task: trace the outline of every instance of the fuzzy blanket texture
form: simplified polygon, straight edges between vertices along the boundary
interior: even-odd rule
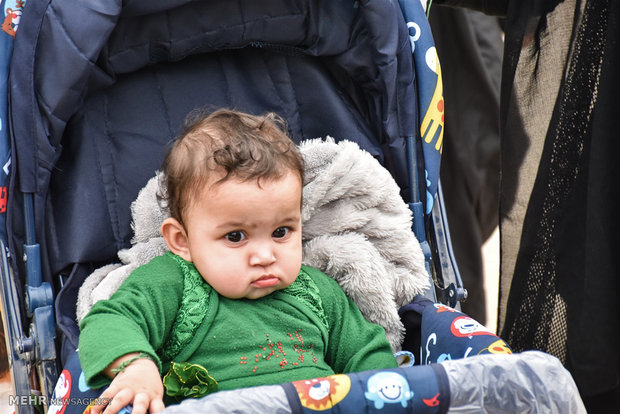
[[[423,252],[411,229],[412,221],[411,211],[401,197],[399,188],[388,171],[368,153],[360,149],[357,144],[349,141],[336,142],[330,137],[302,142],[299,147],[305,161],[305,181],[303,189],[302,221],[303,235],[303,263],[321,270],[336,280],[368,320],[384,327],[387,338],[395,352],[400,349],[404,334],[404,329],[398,314],[399,307],[408,303],[418,294],[422,294],[429,286],[429,278],[425,269]],[[132,247],[117,252],[121,263],[111,264],[98,269],[86,278],[79,292],[77,306],[78,323],[96,302],[110,297],[134,269],[169,250],[159,231],[160,225],[169,213],[158,204],[159,173],[147,183],[131,206],[133,235]]]

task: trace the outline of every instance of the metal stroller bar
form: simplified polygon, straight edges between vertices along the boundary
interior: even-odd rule
[[[456,307],[458,303],[467,299],[467,292],[463,285],[451,244],[449,230],[440,181],[438,185],[437,195],[431,214],[432,222],[427,234],[425,223],[424,206],[421,200],[419,182],[417,173],[418,163],[418,150],[415,137],[405,137],[408,163],[408,171],[410,183],[409,194],[411,202],[408,203],[414,217],[412,229],[424,253],[426,269],[431,279],[432,285],[424,295],[432,301],[445,303],[452,307]],[[433,260],[433,254],[438,261],[438,267]]]
[[[57,376],[56,356],[56,347],[55,343],[56,329],[53,306],[54,300],[52,286],[47,282],[42,282],[41,257],[40,246],[36,241],[33,194],[24,192],[23,196],[24,208],[24,221],[26,233],[24,248],[24,260],[26,267],[26,273],[27,285],[25,290],[26,294],[26,308],[28,315],[33,318],[30,327],[30,342],[34,341],[34,349],[39,377],[45,379],[41,385],[44,404],[52,394]]]
[[[405,137],[408,165],[407,163],[410,187],[409,185],[409,199],[411,200],[408,204],[413,214],[412,229],[419,243],[425,258],[425,264],[427,272],[431,276],[433,266],[431,249],[427,239],[425,227],[424,206],[421,200],[419,182],[417,173],[418,161],[418,150],[416,144],[416,138],[411,136]],[[431,285],[424,295],[433,301],[437,301],[437,295],[433,287],[434,283],[432,276],[431,279]]]
[[[446,303],[453,308],[460,302],[466,300],[467,296],[467,291],[464,287],[452,248],[449,229],[443,196],[441,184],[439,181],[436,201],[433,207],[432,215],[433,225],[428,229],[434,235],[430,238],[435,241],[434,252],[440,265],[434,269],[438,274],[436,278],[442,282],[442,286],[437,286],[439,302]]]
[[[12,377],[16,396],[27,396],[31,395],[31,389],[29,381],[29,365],[32,358],[32,352],[34,348],[34,340],[24,335],[20,319],[21,311],[13,273],[8,263],[7,250],[4,241],[0,240],[0,246],[1,250],[0,259],[0,287],[2,288],[4,301],[0,301],[2,304],[2,312],[8,347],[8,358],[11,369]],[[26,413],[34,412],[33,406],[23,406],[23,412]]]
[[[38,287],[42,285],[42,281],[40,255],[40,247],[38,243],[36,243],[36,235],[34,215],[34,211],[33,194],[23,194],[25,235],[25,242],[24,246],[25,250],[25,254],[24,261],[27,266],[27,282],[30,287]]]

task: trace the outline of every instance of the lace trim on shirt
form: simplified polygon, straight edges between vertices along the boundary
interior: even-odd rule
[[[302,269],[294,283],[287,288],[279,292],[296,298],[306,304],[313,312],[313,314],[317,316],[325,328],[329,331],[329,327],[323,306],[319,290],[317,286],[310,276]]]
[[[208,308],[209,298],[212,289],[203,279],[193,264],[176,255],[171,255],[180,267],[184,278],[182,301],[171,331],[163,349],[162,356],[163,360],[171,361],[190,341],[194,336],[205,316]]]

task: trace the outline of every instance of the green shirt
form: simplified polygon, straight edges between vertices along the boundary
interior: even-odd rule
[[[196,364],[205,368],[219,390],[280,383],[343,373],[393,367],[397,365],[382,327],[368,322],[335,281],[317,269],[303,266],[297,279],[291,286],[259,299],[230,299],[220,296],[200,276],[194,266],[171,253],[167,253],[136,269],[110,299],[97,302],[81,323],[79,354],[88,385],[96,389],[111,381],[101,372],[117,358],[130,352],[146,352],[157,362],[163,375],[170,369],[171,362]]]

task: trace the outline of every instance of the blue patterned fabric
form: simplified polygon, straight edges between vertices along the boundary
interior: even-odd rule
[[[329,414],[362,412],[367,413],[407,413],[436,414],[448,412],[450,398],[448,378],[440,364],[425,366],[415,366],[406,368],[334,375],[329,377],[298,381],[284,385],[294,413],[310,414],[319,412]],[[291,392],[291,384],[295,391]]]
[[[407,23],[415,67],[415,72],[418,89],[417,94],[420,122],[420,135],[422,139],[422,144],[426,177],[427,192],[426,197],[426,213],[430,214],[438,186],[441,156],[443,144],[444,118],[444,106],[441,70],[430,27],[424,10],[420,1],[414,0],[400,0],[400,5]]]
[[[12,54],[14,37],[16,33],[25,3],[25,0],[1,0],[2,16],[2,24],[0,34],[0,149],[0,238],[6,243],[7,239],[6,226],[6,213],[8,194],[8,186],[10,167],[10,145],[8,133],[7,110],[8,79],[9,65]]]
[[[415,363],[424,364],[439,363],[446,360],[460,359],[483,354],[512,354],[511,349],[503,340],[484,326],[463,313],[443,304],[433,302],[419,295],[413,302],[402,307],[399,312],[407,330],[418,330],[420,337],[419,345],[402,345],[406,348],[419,346],[421,352],[415,356],[420,359]],[[414,323],[419,325],[414,327]],[[415,353],[416,349],[411,349]]]
[[[446,413],[450,403],[450,393],[448,379],[440,362],[448,360],[465,358],[485,354],[512,354],[511,350],[503,340],[475,320],[452,308],[420,296],[411,303],[401,308],[400,313],[408,331],[416,331],[421,339],[417,346],[420,350],[416,357],[416,366],[392,370],[372,371],[294,382],[294,391],[287,394],[292,408],[298,402],[297,412],[305,414],[320,412],[325,413],[374,412],[389,413]]]
[[[68,359],[60,375],[52,395],[47,414],[80,414],[90,412],[89,405],[95,402],[105,388],[96,390],[89,388],[86,384],[85,375],[81,368],[77,352],[74,352]]]

